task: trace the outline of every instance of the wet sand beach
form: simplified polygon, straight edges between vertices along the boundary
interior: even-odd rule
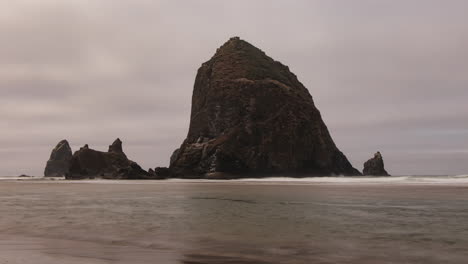
[[[0,264],[109,263],[208,263],[449,263],[466,263],[468,256],[468,186],[465,181],[415,182],[396,181],[390,178],[376,181],[301,181],[90,181],[70,181],[0,180]]]

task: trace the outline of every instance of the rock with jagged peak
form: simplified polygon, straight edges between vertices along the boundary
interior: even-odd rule
[[[144,179],[149,178],[149,173],[141,168],[136,162],[129,160],[123,151],[121,139],[116,139],[113,144],[109,146],[109,151],[107,152],[98,151],[90,148],[87,144],[74,153],[70,162],[70,171],[67,177],[69,179],[102,178],[113,179]]]
[[[287,174],[293,176],[316,175],[360,175],[334,143],[319,111],[315,106],[312,97],[307,89],[285,65],[267,56],[264,52],[235,36],[221,46],[213,57],[199,68],[194,85],[190,123],[188,135],[178,151],[171,158],[170,171],[179,177],[201,177],[232,178],[256,175]]]
[[[387,172],[384,167],[384,163],[383,158],[380,152],[379,151],[373,155],[375,156],[364,163],[363,175],[370,176],[390,176]]]
[[[109,147],[108,152],[123,153],[122,142],[118,137]]]
[[[44,173],[44,177],[64,177],[69,173],[70,161],[72,157],[72,151],[70,146],[67,140],[61,140],[52,151],[49,159],[47,162]]]

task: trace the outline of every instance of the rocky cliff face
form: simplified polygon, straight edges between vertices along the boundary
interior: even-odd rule
[[[384,163],[383,158],[380,152],[376,152],[378,153],[375,153],[373,158],[370,159],[364,163],[363,175],[370,176],[390,176],[387,172],[384,167]]]
[[[72,151],[69,144],[67,140],[61,140],[53,150],[47,163],[45,168],[44,175],[46,177],[63,177],[69,173],[70,161],[72,157]]]
[[[70,162],[70,171],[67,177],[69,179],[78,179],[99,177],[113,179],[144,179],[150,177],[149,173],[144,170],[135,162],[129,160],[123,151],[121,139],[116,139],[113,144],[109,146],[109,152],[103,152],[90,149],[87,144],[74,153]]]
[[[190,125],[188,135],[179,150],[175,152],[171,160],[171,171],[179,176],[192,177],[201,177],[226,174],[243,175],[247,173],[262,174],[283,173],[315,175],[360,175],[359,171],[353,168],[345,156],[335,145],[323,120],[308,91],[288,67],[272,59],[259,49],[238,38],[232,38],[217,50],[216,54],[198,70],[193,93]]]

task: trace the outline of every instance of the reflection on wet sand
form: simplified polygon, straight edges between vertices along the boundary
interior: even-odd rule
[[[309,184],[286,184],[282,182],[247,182],[239,181],[202,183],[192,182],[124,182],[102,181],[79,182],[3,181],[0,185],[0,235],[0,263],[15,264],[94,263],[182,263],[187,264],[246,263],[465,263],[468,256],[468,185],[443,185],[335,184],[331,185]]]
[[[189,254],[185,256],[185,259],[181,261],[184,264],[218,264],[222,263],[229,264],[250,264],[254,263],[259,264],[270,264],[275,263],[256,259],[252,259],[240,257],[234,257],[214,255],[204,254]]]

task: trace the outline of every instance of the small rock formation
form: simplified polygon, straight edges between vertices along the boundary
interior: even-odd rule
[[[118,138],[112,143],[113,144],[109,146],[108,152],[122,153],[123,155],[122,141]]]
[[[141,168],[136,162],[129,160],[123,151],[122,147],[122,143],[120,139],[116,139],[113,144],[109,146],[109,151],[105,152],[97,151],[89,148],[87,144],[74,153],[70,162],[70,171],[66,179],[79,179],[100,177],[110,179],[144,179],[149,178],[149,173]]]
[[[226,178],[273,174],[297,176],[310,175],[324,176],[329,175],[360,175],[334,143],[319,111],[315,106],[312,97],[307,89],[287,67],[267,56],[264,52],[235,36],[217,50],[216,54],[199,68],[196,78],[193,93],[190,125],[187,137],[179,149],[175,151],[171,158],[170,171],[178,177],[205,177]]]
[[[172,175],[170,169],[166,167],[157,167],[153,170],[151,167],[148,171],[149,177],[152,179],[166,179],[172,177]]]
[[[376,152],[378,153],[375,153],[373,158],[370,159],[364,163],[363,175],[368,176],[390,176],[384,168],[384,163],[383,158],[380,152]]]
[[[62,177],[66,176],[69,172],[70,165],[70,161],[72,157],[72,151],[69,144],[67,140],[61,140],[57,145],[52,151],[50,158],[47,162],[44,173],[44,177]]]
[[[170,169],[166,167],[156,167],[154,171],[157,178],[160,179],[166,179],[172,177],[172,173]]]

